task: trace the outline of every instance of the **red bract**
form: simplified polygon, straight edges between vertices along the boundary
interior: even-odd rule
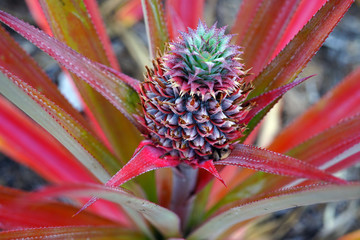
[[[353,165],[359,161],[360,149],[359,69],[355,71],[330,93],[281,132],[266,149],[243,143],[266,114],[288,90],[311,78],[295,79],[354,1],[350,0],[309,1],[244,0],[231,30],[232,35],[225,35],[225,28],[206,27],[203,17],[205,1],[166,0],[164,7],[159,0],[130,1],[117,15],[128,24],[139,21],[141,4],[149,42],[150,55],[153,59],[153,68],[147,67],[145,79],[138,80],[120,72],[95,0],[35,0],[28,2],[37,19],[50,35],[0,10],[0,20],[52,57],[71,75],[85,105],[85,114],[81,114],[69,104],[34,60],[23,51],[4,29],[0,26],[0,91],[5,98],[0,98],[0,149],[18,161],[27,165],[54,185],[45,187],[35,192],[24,192],[2,187],[0,191],[0,222],[2,238],[15,238],[56,236],[73,238],[156,239],[227,239],[235,228],[243,226],[252,218],[287,208],[318,203],[360,198],[360,183],[350,183],[331,174]],[[72,199],[75,207],[60,201],[59,196]],[[222,187],[212,187],[212,180],[222,182]]]

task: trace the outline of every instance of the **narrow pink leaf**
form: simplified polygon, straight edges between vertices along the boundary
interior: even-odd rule
[[[278,87],[293,81],[320,47],[328,35],[340,20],[354,0],[329,0],[316,14],[309,22],[277,56],[253,81],[255,89],[249,94],[249,98],[257,96],[264,92]]]
[[[159,148],[149,145],[145,145],[147,146],[142,147],[139,151],[135,153],[131,160],[110,179],[105,185],[111,187],[116,187],[121,185],[135,177],[140,175],[146,172],[154,170],[161,168],[170,167],[174,167],[180,164],[180,160],[174,158],[168,157],[162,157],[165,152]]]
[[[135,118],[136,115],[141,115],[142,113],[138,105],[139,99],[135,91],[134,91],[120,80],[113,74],[109,72],[105,72],[95,63],[62,43],[30,25],[4,12],[0,11],[0,20],[15,30],[48,54],[53,57],[61,64],[76,75],[81,78],[89,84],[106,98],[120,111],[139,129],[143,129],[143,127]]]
[[[164,50],[166,45],[164,44],[169,41],[169,36],[168,31],[164,17],[164,12],[162,4],[159,0],[142,0],[143,11],[147,32],[149,43],[150,55],[153,59],[156,55],[156,51],[160,50],[162,53]]]
[[[96,64],[104,70],[102,71],[106,71],[111,73],[118,77],[118,79],[122,81],[131,87],[138,93],[140,92],[140,83],[142,82],[129,76],[114,69],[102,64],[98,63]]]
[[[281,1],[276,0],[256,1],[251,0],[247,1],[245,0],[241,7],[235,23],[232,33],[241,35],[241,31],[245,31],[236,41],[237,45],[243,47],[243,53],[242,57],[246,67],[251,69],[252,74],[247,77],[249,81],[253,80],[264,67],[270,62],[272,54],[286,27],[293,15],[300,1],[301,0]],[[244,15],[245,19],[243,19],[242,13],[250,8],[253,7],[250,11]],[[248,23],[245,29],[242,25]],[[236,27],[239,23],[240,27]]]
[[[283,175],[293,177],[302,178],[306,178],[336,183],[346,183],[346,181],[335,177],[330,174],[320,170],[315,167],[315,166],[291,157],[274,152],[252,146],[240,144],[236,144],[230,155],[225,159],[214,162],[215,165],[230,165],[242,167],[256,170],[278,175]]]
[[[337,158],[340,162],[341,158],[340,159],[339,155],[344,153],[348,149],[355,145],[360,143],[360,114],[342,121],[334,126],[306,141],[287,152],[291,156],[311,162],[311,164],[318,166],[322,166],[324,164],[330,166],[331,160]]]
[[[179,37],[179,31],[184,32],[186,32],[186,28],[180,17],[172,5],[168,4],[166,6],[166,15],[167,23],[169,30],[169,40],[175,40],[178,35]]]
[[[333,127],[306,141],[287,153],[290,156],[310,164],[324,170],[328,173],[333,173],[337,171],[342,170],[359,162],[360,150],[360,114],[353,117],[342,121]],[[296,179],[291,179],[276,175],[254,173],[248,180],[241,182],[224,198],[219,201],[218,206],[220,206],[228,202],[236,201],[239,195],[243,196],[245,198],[255,196],[259,194],[266,193],[270,191],[274,191],[289,185],[310,184],[315,182],[314,179],[304,181]],[[258,186],[251,193],[247,192],[250,186]]]
[[[97,15],[93,0],[87,0],[88,5],[82,0],[64,0],[60,1],[46,0],[39,0],[46,15],[55,38],[61,41],[79,53],[91,60],[108,66],[112,66],[109,60],[109,53],[104,46],[105,41],[104,36],[99,35],[99,31],[103,28],[99,18],[93,15]],[[127,116],[122,114],[99,93],[74,74],[71,75],[84,103],[84,111],[98,135],[124,163],[129,159],[132,154],[133,149],[137,146],[141,138],[136,129],[131,124],[127,118]],[[126,95],[120,96],[125,104],[134,100],[133,98],[126,100]],[[112,47],[108,44],[108,48]],[[81,71],[76,69],[74,71]]]
[[[171,29],[171,40],[178,36],[178,30],[183,31],[187,28],[196,29],[198,24],[199,20],[203,20],[204,0],[199,0],[195,1],[191,0],[166,0],[166,15],[168,20],[168,24],[171,24],[169,28]]]
[[[231,31],[232,35],[234,33],[233,40],[235,43],[239,44],[244,41],[247,32],[250,28],[250,27],[253,22],[258,10],[261,6],[261,5],[264,0],[243,0],[241,4]]]
[[[213,176],[217,178],[225,187],[226,185],[223,179],[216,169],[212,160],[209,161],[206,161],[202,163],[199,164],[199,168],[203,169],[207,171]]]
[[[162,233],[165,237],[175,237],[179,236],[179,231],[180,221],[177,215],[171,211],[147,200],[135,196],[123,189],[113,188],[97,184],[71,184],[45,188],[38,192],[32,194],[28,199],[37,200],[46,199],[50,197],[59,197],[64,196],[73,198],[94,196],[96,198],[106,199],[107,200],[118,204],[127,209],[131,209],[142,215]]]
[[[355,114],[360,112],[360,67],[359,67],[346,77],[339,85],[324,96],[321,100],[306,111],[306,112],[296,119],[277,136],[268,148],[273,151],[280,152],[285,152],[309,138],[334,125],[343,118],[350,117]]]
[[[97,2],[94,0],[84,0],[84,4],[85,4],[91,19],[101,42],[103,46],[108,59],[110,63],[111,67],[119,71],[120,69],[117,59],[112,47],[111,42],[107,34],[106,29],[101,16]]]
[[[326,2],[326,0],[319,0],[315,1],[311,0],[302,0],[298,6],[297,5],[296,11],[294,14],[282,36],[271,58],[272,59],[281,51],[298,32],[316,13]]]
[[[49,25],[46,19],[46,17],[44,13],[38,0],[25,0],[26,3],[32,15],[38,26],[50,35],[52,35],[50,26]]]
[[[69,114],[43,95],[20,79],[14,76],[10,80],[0,75],[0,78],[3,88],[0,88],[0,92],[9,99],[56,138],[60,142],[85,166],[99,179],[104,183],[109,177],[107,170],[110,172],[120,168],[118,160],[114,157],[104,145],[83,126],[73,118]]]
[[[273,102],[278,99],[288,91],[301,83],[312,77],[313,76],[308,76],[310,77],[303,78],[282,86],[278,88],[268,92],[261,94],[261,95],[251,99],[247,100],[245,103],[252,105],[254,105],[246,116],[243,123],[247,124],[262,110]]]
[[[0,203],[1,207],[0,216],[0,224],[2,229],[12,229],[22,227],[46,227],[50,226],[83,225],[101,226],[118,225],[117,223],[88,212],[83,212],[76,218],[71,217],[73,213],[77,210],[75,207],[62,203],[54,202],[48,202],[34,201],[29,198],[29,193],[0,186]]]
[[[5,231],[0,233],[0,238],[3,239],[51,239],[55,240],[70,239],[116,239],[116,238],[124,240],[143,240],[144,236],[138,232],[129,229],[121,228],[118,226],[66,226],[62,227],[54,227],[28,228],[10,231]]]
[[[0,150],[12,157],[17,161],[30,167],[43,177],[51,181],[59,183],[62,182],[96,182],[94,176],[90,173],[55,139],[48,133],[34,122],[29,119],[25,114],[0,96],[0,126]]]

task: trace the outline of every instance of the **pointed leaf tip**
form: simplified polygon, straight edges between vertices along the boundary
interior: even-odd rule
[[[226,188],[227,186],[225,182],[219,173],[214,165],[214,162],[211,160],[207,161],[206,161],[200,164],[199,163],[199,168],[201,168],[207,171],[213,175],[216,179],[217,178]]]
[[[180,164],[182,162],[177,159],[169,157],[163,157],[164,153],[163,150],[152,145],[150,141],[146,140],[140,143],[139,147],[136,151],[134,155],[125,166],[116,173],[109,181],[105,183],[105,186],[112,187],[117,187],[138,176],[146,172],[162,168],[170,167],[174,167]],[[93,197],[81,208],[77,214],[84,210],[91,205],[96,202],[97,198]]]

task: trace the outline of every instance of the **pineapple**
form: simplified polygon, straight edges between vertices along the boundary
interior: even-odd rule
[[[195,161],[199,163],[209,160],[219,160],[228,155],[231,150],[232,142],[242,136],[245,127],[242,121],[251,107],[243,103],[251,88],[249,83],[244,80],[247,72],[239,61],[241,53],[238,46],[230,45],[231,35],[225,35],[225,28],[217,29],[215,25],[209,28],[201,21],[196,30],[189,29],[187,33],[180,33],[180,37],[175,41],[170,43],[165,53],[154,60],[152,69],[147,68],[147,73],[141,87],[141,96],[144,114],[144,124],[149,131],[147,138],[151,139],[157,146],[165,150],[169,155],[177,157],[191,164]]]

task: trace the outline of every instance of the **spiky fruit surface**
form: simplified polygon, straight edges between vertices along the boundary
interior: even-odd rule
[[[153,69],[148,69],[146,79],[142,84],[141,93],[146,125],[149,131],[148,137],[156,144],[171,154],[191,163],[193,161],[218,160],[222,153],[227,153],[231,147],[231,141],[240,137],[244,129],[242,122],[248,111],[249,106],[244,106],[243,102],[250,88],[243,78],[246,72],[239,60],[240,52],[238,47],[229,44],[231,36],[225,34],[225,28],[218,29],[214,26],[208,29],[201,21],[196,31],[189,29],[188,33],[182,33],[178,40],[169,44],[169,50],[162,56],[153,61]]]

